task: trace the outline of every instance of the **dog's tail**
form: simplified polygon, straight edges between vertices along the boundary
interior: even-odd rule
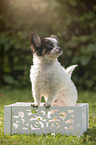
[[[78,65],[73,65],[69,67],[66,69],[66,72],[69,74],[70,78],[73,71]]]

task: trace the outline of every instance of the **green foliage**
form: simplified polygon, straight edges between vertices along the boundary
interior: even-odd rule
[[[32,97],[31,90],[25,89],[20,90],[16,89],[11,90],[5,88],[1,89],[0,90],[0,145],[20,145],[56,145],[69,145],[67,144],[74,145],[94,145],[96,144],[96,100],[96,96],[95,92],[91,92],[86,91],[82,92],[80,90],[79,94],[79,98],[78,102],[88,102],[90,107],[89,108],[89,129],[83,134],[85,135],[79,136],[69,136],[58,134],[55,135],[55,136],[51,134],[45,135],[44,134],[40,135],[34,135],[36,134],[28,135],[4,135],[4,105],[9,104],[11,104],[15,102],[22,101],[28,102],[32,102]]]
[[[29,36],[29,32],[33,31],[39,33],[43,37],[53,34],[57,35],[60,41],[60,45],[62,46],[64,53],[59,59],[62,64],[66,67],[73,64],[78,64],[78,68],[73,75],[73,79],[78,87],[78,88],[91,89],[96,90],[95,81],[96,83],[96,78],[95,74],[96,70],[96,62],[95,64],[96,56],[96,1],[92,0],[90,1],[86,0],[82,1],[76,0],[51,0],[47,1],[43,0],[36,1],[30,0],[1,0],[0,9],[0,84],[9,84],[13,86],[21,87],[25,87],[30,85],[29,77],[30,67],[32,63],[32,52],[30,51]]]

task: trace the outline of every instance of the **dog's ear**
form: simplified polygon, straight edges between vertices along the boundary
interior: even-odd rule
[[[29,39],[31,44],[31,48],[35,48],[40,46],[41,45],[41,41],[40,36],[36,33],[31,32],[29,36]]]

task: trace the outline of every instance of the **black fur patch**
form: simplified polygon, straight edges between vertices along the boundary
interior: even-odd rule
[[[34,47],[33,49],[33,53],[35,53],[39,56],[43,56],[44,55],[53,49],[54,46],[52,42],[51,41],[46,39],[47,38],[42,38],[41,41],[41,45],[38,47]]]

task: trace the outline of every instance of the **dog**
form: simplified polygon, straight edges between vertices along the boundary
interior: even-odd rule
[[[33,52],[33,65],[31,66],[30,73],[30,77],[32,85],[32,89],[34,101],[33,107],[37,107],[40,105],[41,97],[44,96],[45,100],[45,108],[49,108],[51,106],[75,106],[78,97],[77,95],[77,91],[75,86],[71,79],[71,75],[73,71],[77,65],[70,66],[70,67],[66,69],[63,67],[62,67],[57,58],[62,54],[62,50],[58,43],[58,38],[54,35],[52,35],[49,37],[42,38],[36,33],[31,32],[29,37],[31,45],[31,49]]]

